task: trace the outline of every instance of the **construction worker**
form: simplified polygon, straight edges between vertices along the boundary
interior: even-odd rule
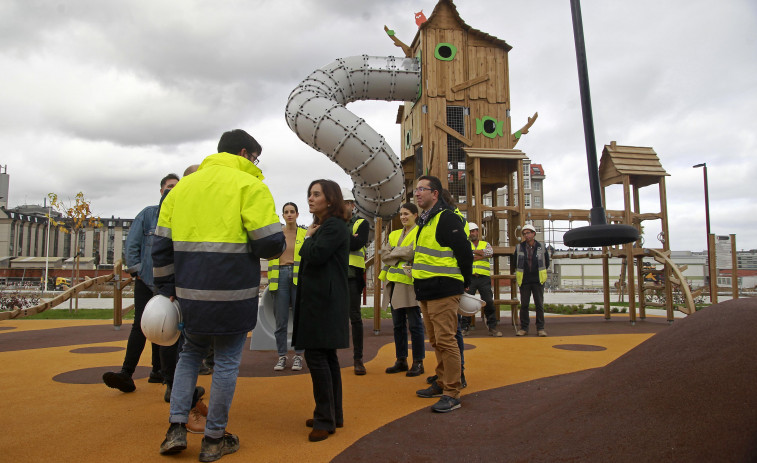
[[[365,284],[364,274],[365,270],[365,247],[368,241],[370,228],[367,221],[356,214],[355,199],[352,191],[343,188],[342,193],[346,208],[352,213],[352,217],[348,224],[349,229],[351,230],[348,277],[350,301],[349,310],[352,334],[353,348],[354,374],[359,376],[367,374],[363,361],[363,325],[360,300]]]
[[[482,299],[486,304],[484,311],[489,334],[490,336],[501,337],[502,333],[496,329],[498,321],[496,317],[491,282],[490,259],[493,254],[493,250],[490,244],[484,240],[480,240],[480,230],[476,223],[470,222],[469,225],[471,246],[473,254],[473,276],[469,287],[466,292],[473,295],[478,291]],[[463,335],[468,335],[471,329],[470,325],[472,317],[462,317]]]

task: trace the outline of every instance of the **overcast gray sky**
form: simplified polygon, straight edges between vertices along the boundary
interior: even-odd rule
[[[284,109],[289,93],[306,75],[336,59],[354,55],[402,55],[382,30],[385,24],[409,44],[417,31],[413,14],[420,10],[430,16],[435,0],[201,1],[6,0],[0,9],[0,161],[10,176],[9,206],[41,203],[49,191],[68,199],[83,190],[99,216],[133,217],[146,205],[157,203],[160,178],[169,172],[177,172],[215,152],[222,131],[243,127],[264,146],[260,164],[278,206],[293,200],[301,206],[300,223],[309,224],[305,193],[311,179],[327,177],[351,188],[349,177],[323,155],[302,143],[285,123]],[[738,249],[757,249],[756,160],[757,84],[757,3],[750,0],[705,1],[701,0],[583,0],[582,7],[598,154],[612,139],[623,145],[653,146],[666,170],[671,247],[675,250],[701,250],[706,248],[702,170],[691,166],[705,161],[708,167],[712,233],[737,235]],[[512,126],[515,131],[537,110],[540,118],[517,147],[546,169],[545,208],[590,208],[585,149],[569,0],[458,0],[457,9],[466,24],[504,40],[514,48],[509,54]],[[347,107],[365,119],[399,152],[400,130],[395,121],[398,102],[358,102]],[[658,212],[657,187],[642,189],[641,212]],[[658,248],[659,221],[645,223],[645,245]],[[622,186],[608,187],[608,209],[622,209]]]

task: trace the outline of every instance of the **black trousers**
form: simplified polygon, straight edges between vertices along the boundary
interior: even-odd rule
[[[337,425],[343,425],[342,394],[341,372],[337,356],[336,349],[305,349],[304,356],[310,371],[313,387],[313,394],[315,401],[315,406],[313,418],[314,422],[313,428],[334,431]]]
[[[363,325],[360,300],[364,282],[360,279],[351,277],[348,281],[349,285],[349,313],[351,325],[353,348],[353,358],[356,360],[362,360],[363,356]]]
[[[141,320],[146,304],[153,296],[152,290],[140,279],[135,279],[134,299],[135,303],[135,315],[134,322],[127,343],[125,358],[123,363],[122,370],[129,375],[133,375],[145,346],[146,342],[146,338],[141,329]],[[158,344],[152,344],[152,367],[153,371],[161,371],[161,366],[159,348]]]
[[[535,306],[536,318],[536,326],[537,330],[543,330],[545,326],[545,320],[543,304],[543,300],[544,285],[537,283],[523,283],[520,288],[521,301],[520,318],[521,329],[528,331],[530,322],[529,317],[529,306],[531,297],[533,296]]]
[[[492,329],[496,328],[498,321],[496,317],[495,309],[493,299],[493,294],[490,277],[483,275],[473,275],[469,288],[467,293],[473,295],[478,291],[482,299],[486,304],[484,310],[484,314],[488,328]],[[472,317],[463,317],[463,329],[467,329],[470,325]]]

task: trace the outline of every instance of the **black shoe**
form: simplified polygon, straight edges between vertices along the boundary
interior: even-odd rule
[[[366,370],[362,360],[354,360],[354,374],[359,376],[366,375]]]
[[[430,387],[420,390],[416,391],[417,397],[427,398],[431,398],[438,397],[442,396],[443,391],[441,387],[437,383],[433,383]]]
[[[160,447],[160,454],[168,455],[169,454],[175,454],[187,448],[186,429],[185,424],[181,423],[172,423],[167,431],[165,440],[162,443]]]
[[[427,385],[428,384],[434,384],[438,380],[438,376],[437,375],[433,375],[426,378]]]
[[[407,360],[403,358],[404,359],[397,359],[395,363],[392,367],[387,368],[385,371],[388,374],[392,374],[405,371],[408,371],[408,367]]]
[[[413,362],[412,366],[408,372],[407,370],[406,376],[409,377],[413,377],[418,376],[424,373],[424,369],[423,362],[421,361],[416,361],[418,362]]]
[[[438,402],[431,407],[432,411],[440,413],[444,413],[452,411],[461,407],[461,403],[459,399],[457,399],[444,395],[443,395]]]
[[[166,390],[164,394],[164,400],[166,403],[170,403],[171,394],[172,390],[172,386],[171,385],[167,385],[166,388]]]
[[[161,372],[159,371],[152,370],[150,373],[148,380],[148,383],[162,383],[164,382],[164,378]]]
[[[107,372],[103,374],[103,382],[109,387],[117,389],[125,393],[133,392],[136,388],[132,376],[122,371],[117,373],[113,372]]]
[[[205,391],[205,389],[201,386],[196,386],[193,396],[191,407],[191,409],[195,407],[199,399],[204,395]]]
[[[236,452],[239,448],[239,440],[238,436],[226,432],[223,437],[218,439],[214,439],[204,436],[201,445],[201,451],[199,455],[199,461],[204,462],[211,462],[216,461],[224,455]]]

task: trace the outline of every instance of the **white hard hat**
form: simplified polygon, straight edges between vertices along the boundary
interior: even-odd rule
[[[162,295],[156,295],[150,299],[146,305],[142,315],[141,324],[142,331],[149,342],[164,346],[169,346],[174,344],[178,339],[180,334],[181,316],[178,301],[171,302],[169,298]]]
[[[535,227],[531,224],[526,224],[522,229],[522,231],[521,232],[525,230],[530,230],[536,233],[536,231]]]
[[[474,230],[478,230],[479,228],[477,224],[473,222],[469,222],[469,229],[470,231]]]
[[[466,316],[475,315],[486,303],[477,295],[471,295],[464,292],[461,296],[459,306],[459,311],[462,315]]]
[[[351,190],[345,188],[341,188],[342,193],[344,201],[355,201],[355,198]]]

